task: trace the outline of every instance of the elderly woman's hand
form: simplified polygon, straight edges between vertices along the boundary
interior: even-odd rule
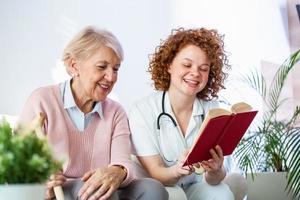
[[[67,179],[66,178],[62,173],[63,172],[59,172],[59,173],[51,175],[49,179],[46,183],[46,197],[44,198],[49,199],[53,199],[55,196],[53,188],[57,186],[61,186],[64,182],[66,182]]]
[[[110,167],[103,168],[99,168],[96,170],[92,170],[88,172],[83,176],[82,180],[86,182],[84,184],[77,195],[83,200],[90,199],[88,200],[104,199],[108,199],[117,188],[118,188],[125,178],[127,174],[121,167],[117,166],[108,166]]]

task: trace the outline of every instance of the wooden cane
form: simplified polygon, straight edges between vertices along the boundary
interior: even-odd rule
[[[40,138],[44,138],[45,137],[42,130],[42,127],[46,118],[46,114],[41,112],[35,117],[29,125],[29,129],[35,130],[36,135]],[[56,186],[52,189],[54,189],[54,193],[56,198],[56,200],[65,200],[63,191],[61,186]]]

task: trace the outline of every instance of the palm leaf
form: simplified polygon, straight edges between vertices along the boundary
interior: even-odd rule
[[[278,106],[277,106],[280,95],[285,82],[290,71],[299,60],[300,58],[300,49],[293,54],[284,62],[276,73],[271,83],[269,93],[269,97],[268,102],[271,107],[271,109],[276,110]]]
[[[264,99],[265,99],[267,92],[266,82],[264,77],[260,74],[256,68],[255,69],[251,69],[253,70],[248,73],[244,74],[241,75],[240,81],[246,84],[253,89],[258,92],[260,96]]]

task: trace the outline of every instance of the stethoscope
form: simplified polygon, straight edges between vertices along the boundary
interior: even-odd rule
[[[166,92],[164,91],[162,95],[162,112],[158,115],[157,122],[157,129],[160,130],[160,118],[165,115],[166,116],[170,118],[176,128],[177,124],[174,118],[169,114],[165,112],[165,96]]]
[[[162,112],[158,115],[157,120],[157,128],[159,133],[160,131],[159,132],[160,128],[160,120],[162,116],[165,116],[169,118],[172,122],[175,127],[177,127],[177,124],[174,118],[169,114],[165,112],[165,96],[166,92],[164,91],[162,95]],[[158,139],[159,145],[159,146],[163,159],[168,162],[173,163],[177,161],[178,160],[170,160],[165,157],[163,152],[162,151],[161,139]],[[202,103],[203,114],[201,115],[202,123],[204,120],[205,112],[202,102],[201,105]]]

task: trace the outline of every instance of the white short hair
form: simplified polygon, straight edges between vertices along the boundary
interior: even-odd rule
[[[63,52],[63,56],[62,59],[66,67],[68,68],[70,63],[71,58],[82,60],[89,58],[94,52],[102,46],[105,46],[110,48],[114,51],[118,58],[122,61],[124,57],[123,52],[122,46],[121,45],[117,38],[110,32],[104,29],[98,29],[94,27],[90,26],[88,26],[81,31],[68,43]]]

